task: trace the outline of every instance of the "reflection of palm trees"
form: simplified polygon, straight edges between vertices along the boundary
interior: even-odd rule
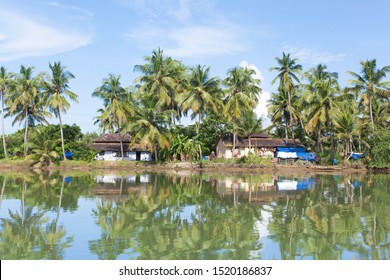
[[[45,212],[40,211],[35,211],[36,207],[26,204],[26,193],[28,185],[32,183],[23,178],[22,182],[16,179],[15,184],[21,184],[21,213],[9,211],[10,219],[1,219],[2,225],[0,248],[0,252],[4,259],[63,259],[64,255],[64,250],[69,247],[73,239],[72,237],[68,237],[64,242],[63,239],[66,235],[66,229],[62,226],[58,226],[58,221],[62,198],[63,180],[60,197],[60,201],[58,207],[56,219],[47,224],[48,219],[44,217]],[[28,196],[34,195],[31,191]]]

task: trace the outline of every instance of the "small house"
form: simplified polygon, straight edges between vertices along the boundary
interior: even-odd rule
[[[116,133],[117,134],[106,134],[102,135],[95,139],[92,145],[93,148],[99,151],[99,152],[95,159],[98,160],[106,160],[111,161],[122,160],[121,153],[121,142],[124,156],[123,159],[129,161],[152,161],[152,153],[145,147],[138,144],[133,144],[129,135]]]
[[[219,139],[216,146],[216,154],[218,158],[223,158],[227,159],[232,158],[238,158],[249,155],[251,153],[264,158],[272,158],[279,157],[284,158],[292,156],[295,158],[299,158],[307,156],[304,148],[299,139],[293,140],[287,140],[279,138],[272,138],[264,133],[255,133],[244,138],[236,135],[235,144],[235,149],[233,152],[233,134],[227,133]],[[286,149],[290,152],[293,150],[299,152],[294,154],[286,153]],[[310,153],[310,159],[313,157]]]

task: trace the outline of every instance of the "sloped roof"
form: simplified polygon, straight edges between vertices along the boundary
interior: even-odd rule
[[[122,138],[122,142],[130,142],[131,140],[130,136],[127,134],[121,134],[117,133],[115,134],[104,134],[100,136],[96,139],[95,138],[94,143],[104,143],[115,142],[120,143],[121,138]]]
[[[266,134],[261,132],[256,132],[258,133],[253,133],[248,136],[248,138],[270,138],[269,135]]]
[[[92,145],[93,148],[103,151],[104,150],[120,150],[120,141],[122,137],[122,142],[124,151],[148,151],[147,147],[145,147],[137,143],[131,144],[131,138],[129,135],[125,134],[121,134],[115,133],[117,134],[104,134],[95,139]]]
[[[233,134],[229,133],[227,133],[219,139],[223,142],[225,146],[232,146],[233,144]],[[245,144],[243,138],[239,136],[236,136],[236,147],[245,147]]]

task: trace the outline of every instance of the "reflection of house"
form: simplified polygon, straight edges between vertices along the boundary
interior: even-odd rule
[[[276,149],[280,147],[294,147],[294,140],[288,140],[287,143],[285,139],[274,139],[263,133],[255,133],[245,138],[237,136],[235,143],[236,149],[232,152],[233,144],[233,134],[228,133],[219,139],[217,144],[216,151],[217,157],[222,158],[233,158],[231,157],[239,158],[244,156],[248,156],[249,152],[264,157],[274,158],[275,156]],[[295,147],[302,147],[300,140],[295,140]]]
[[[95,158],[98,160],[111,160],[109,161],[121,160],[121,139],[124,153],[124,160],[135,161],[152,161],[152,155],[150,151],[144,147],[139,144],[132,144],[131,141],[130,136],[125,134],[104,134],[97,138],[93,143],[92,147],[99,151],[99,155]]]

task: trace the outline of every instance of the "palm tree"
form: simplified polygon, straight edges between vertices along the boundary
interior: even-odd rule
[[[299,64],[297,64],[297,58],[291,59],[290,54],[286,54],[283,52],[282,58],[276,57],[275,59],[279,66],[270,68],[272,69],[269,70],[274,71],[274,70],[278,71],[278,75],[272,80],[272,85],[279,79],[279,92],[286,91],[288,98],[288,111],[291,112],[293,111],[291,104],[291,95],[293,91],[295,91],[296,85],[295,87],[294,82],[301,83],[297,75],[299,74],[303,67]],[[294,135],[293,118],[292,114],[290,112],[290,123],[292,139],[295,139]]]
[[[134,108],[134,114],[131,118],[127,125],[126,129],[133,137],[133,142],[138,141],[141,145],[149,147],[154,151],[155,155],[155,160],[158,161],[157,146],[164,148],[170,148],[170,142],[171,134],[168,126],[170,121],[171,111],[169,110],[161,111],[155,108],[152,100],[146,97],[141,100],[141,104],[138,108]]]
[[[388,72],[390,72],[390,66],[385,66],[379,69],[377,67],[376,59],[371,60],[361,61],[360,63],[362,67],[360,75],[354,72],[350,71],[346,73],[350,74],[353,78],[348,81],[353,86],[349,90],[356,94],[361,94],[361,99],[363,104],[369,107],[370,120],[373,128],[375,128],[373,110],[373,100],[379,97],[386,98],[388,99],[390,96],[390,90],[388,89],[390,82],[382,80],[386,78]]]
[[[6,96],[7,85],[9,81],[10,78],[4,67],[1,67],[0,70],[0,96],[1,100],[2,120],[2,135],[4,154],[5,158],[8,158],[8,154],[7,153],[5,137],[4,122],[4,105]]]
[[[348,153],[353,151],[353,145],[354,137],[359,135],[360,130],[358,125],[358,115],[355,106],[351,106],[350,102],[344,102],[339,105],[336,110],[334,114],[334,121],[333,121],[335,128],[336,133],[336,137],[340,138],[345,143],[344,150],[345,157]]]
[[[198,117],[198,121],[196,127],[196,133],[199,134],[200,125],[203,115],[206,110],[210,110],[217,113],[220,89],[220,81],[215,77],[209,78],[209,73],[210,67],[196,65],[195,68],[191,69],[191,75],[189,81],[188,90],[180,95],[179,96],[179,107],[180,105],[186,114],[190,109],[192,112],[191,119]]]
[[[51,114],[43,109],[45,99],[40,90],[42,77],[41,76],[33,77],[32,73],[33,71],[33,67],[26,67],[22,65],[19,74],[15,76],[15,78],[9,85],[10,95],[7,101],[9,108],[6,116],[15,116],[14,120],[12,124],[13,125],[17,122],[25,124],[24,143],[24,157],[27,157],[28,145],[27,147],[29,126],[34,125],[36,121],[40,123],[47,123],[46,118],[51,116]]]
[[[41,167],[47,167],[60,156],[58,154],[55,150],[61,139],[52,139],[51,135],[47,133],[46,127],[38,128],[33,132],[29,143],[31,146],[31,153],[28,157],[38,162]]]
[[[254,77],[255,71],[246,67],[244,69],[243,67],[237,68],[238,67],[229,70],[227,78],[224,81],[224,85],[226,86],[227,96],[225,100],[224,114],[231,123],[233,127],[233,152],[235,149],[235,145],[237,134],[237,125],[244,111],[253,110],[257,106],[259,99],[259,95],[261,92],[260,84],[260,80]]]
[[[61,112],[64,113],[69,109],[70,105],[67,99],[68,98],[73,101],[77,102],[77,95],[69,90],[69,86],[68,84],[70,79],[74,78],[73,74],[66,70],[65,71],[66,67],[62,66],[60,62],[54,62],[54,64],[49,63],[49,67],[51,70],[51,76],[48,82],[45,82],[45,89],[48,96],[46,107],[51,108],[50,109],[59,120],[61,137],[61,142],[63,155],[63,159],[66,160],[63,131],[62,125]]]
[[[220,92],[220,84],[219,80],[215,77],[209,78],[209,72],[210,68],[208,67],[197,65],[195,68],[191,69],[191,75],[189,79],[188,87],[187,91],[178,96],[179,102],[179,107],[181,107],[185,114],[190,110],[192,111],[191,119],[198,117],[198,121],[196,125],[196,131],[197,135],[199,134],[202,117],[205,111],[208,110],[216,112],[220,102],[219,101],[218,96]],[[201,145],[199,145],[200,154],[202,155]]]
[[[128,93],[125,88],[122,87],[120,80],[120,75],[115,75],[111,74],[103,80],[102,86],[96,89],[92,94],[93,97],[98,97],[103,99],[104,105],[104,109],[100,110],[101,114],[98,118],[102,126],[103,125],[111,125],[110,130],[113,134],[114,130],[120,134],[121,155],[122,159],[124,158],[123,145],[121,134],[124,125],[126,124],[129,114],[132,114],[132,110],[130,104],[128,104]],[[108,120],[112,119],[112,121]]]
[[[271,97],[267,105],[268,111],[270,115],[273,126],[274,126],[278,129],[284,126],[284,136],[288,141],[288,136],[290,115],[295,119],[300,119],[301,114],[296,108],[299,106],[292,106],[298,103],[299,99],[297,95],[297,91],[293,91],[290,97],[290,101],[292,105],[290,108],[289,103],[289,98],[288,93],[284,90],[282,90],[277,93],[272,93]]]
[[[302,99],[303,107],[307,107],[303,111],[307,118],[307,123],[305,129],[309,134],[313,133],[315,130],[318,134],[317,145],[317,152],[320,148],[322,139],[321,134],[324,129],[332,130],[331,112],[335,106],[333,106],[349,95],[340,96],[340,89],[338,83],[338,74],[335,72],[331,72],[327,71],[327,66],[320,64],[316,67],[311,69],[303,74],[304,78],[310,83],[302,85],[304,91]],[[332,154],[333,152],[333,134],[332,136]]]
[[[318,136],[317,145],[317,149],[319,152],[321,145],[322,138],[321,136],[323,132],[328,132],[332,131],[332,112],[336,106],[338,101],[339,102],[346,98],[346,96],[340,95],[340,89],[337,80],[331,79],[319,82],[315,87],[315,92],[310,92],[304,96],[306,104],[311,104],[308,113],[308,121],[305,127],[306,132],[310,134],[317,130]]]
[[[242,115],[240,121],[239,126],[237,131],[239,135],[245,137],[249,137],[249,149],[251,152],[251,139],[249,136],[254,133],[259,131],[262,130],[262,118],[258,118],[255,112],[251,111],[244,111]]]
[[[167,58],[163,56],[163,50],[159,49],[153,51],[151,56],[143,57],[146,63],[142,65],[135,65],[134,70],[143,74],[142,76],[138,77],[135,81],[140,84],[139,92],[143,93],[154,101],[158,110],[163,110],[166,108],[170,108],[172,115],[172,123],[174,123],[176,107],[175,101],[178,90],[178,76],[183,75],[184,69],[181,63],[169,57]]]

